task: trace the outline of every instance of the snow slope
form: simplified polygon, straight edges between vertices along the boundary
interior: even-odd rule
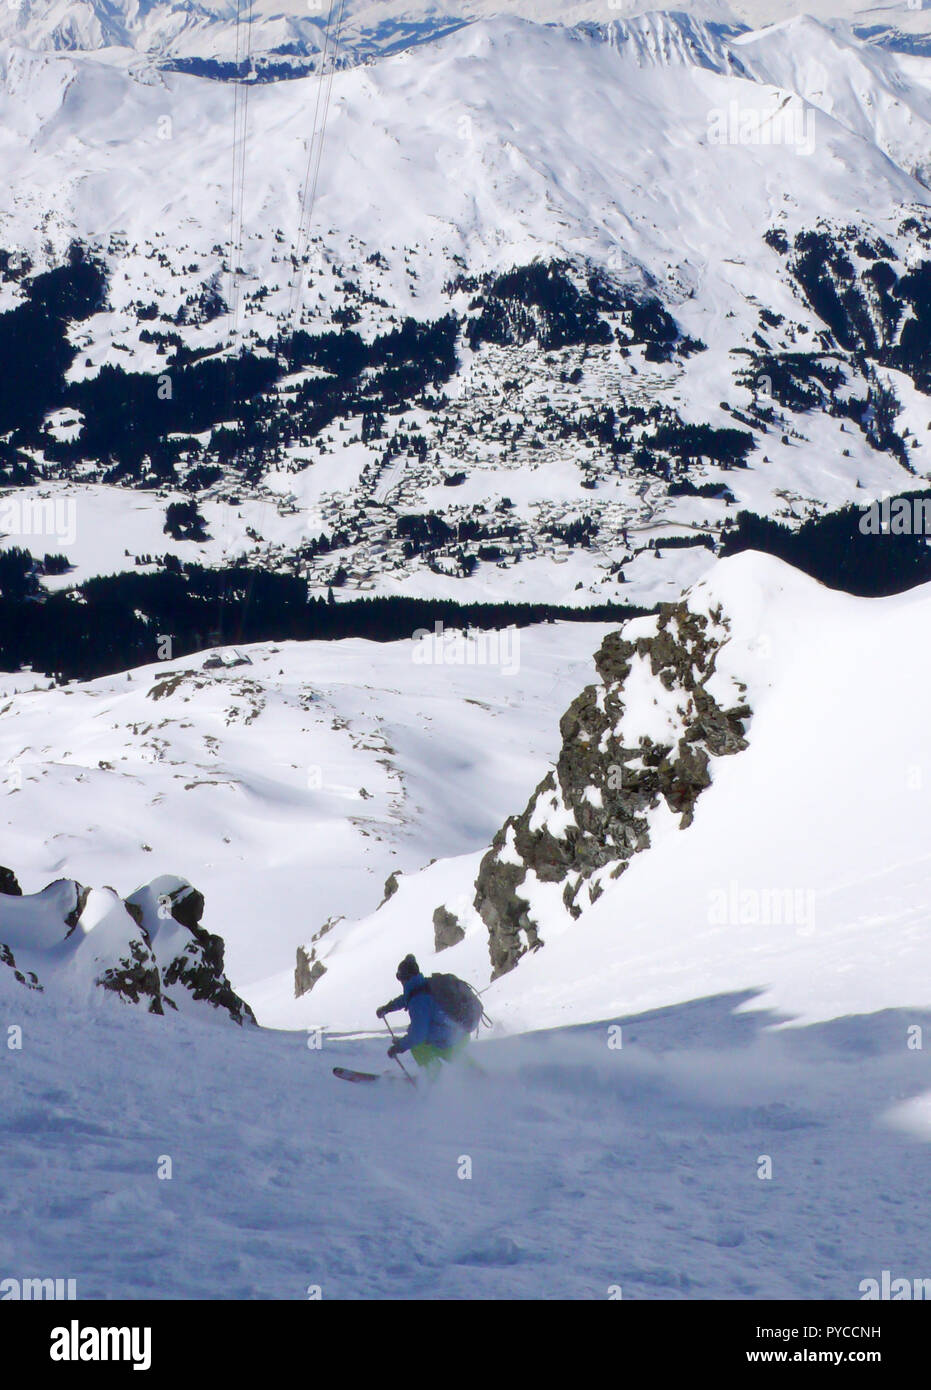
[[[422,868],[433,856],[463,853],[483,845],[524,785],[539,776],[555,747],[557,712],[592,672],[591,655],[606,630],[597,624],[565,624],[521,630],[496,665],[415,665],[413,641],[379,644],[360,641],[270,644],[243,649],[252,665],[204,670],[210,653],[136,669],[117,677],[55,689],[27,675],[0,677],[0,772],[4,861],[30,895],[61,876],[92,886],[110,884],[124,897],[159,873],[178,873],[205,895],[204,926],[227,942],[227,972],[239,993],[271,973],[285,972],[290,995],[296,948],[335,915],[370,911],[380,902],[387,875]]]
[[[799,93],[816,108],[825,111],[851,131],[876,144],[896,163],[928,183],[931,167],[927,131],[931,108],[931,93],[923,82],[913,80],[917,73],[906,58],[856,41],[851,33],[828,30],[805,15],[797,19],[733,39],[733,50],[756,78]]]
[[[573,24],[642,15],[657,8],[650,0],[487,0],[350,0],[340,5],[325,0],[256,0],[238,7],[228,0],[157,0],[148,4],[121,0],[12,0],[0,16],[0,35],[35,49],[86,51],[113,47],[130,48],[162,60],[176,58],[241,61],[249,55],[299,67],[299,59],[315,58],[327,43],[334,51],[338,31],[340,55],[349,62],[435,40],[453,28],[501,13],[545,23]],[[803,11],[821,18],[846,20],[886,41],[903,33],[923,35],[928,31],[923,6],[904,3],[868,6],[857,0],[806,0]],[[680,0],[677,9],[689,15],[734,27],[744,24],[754,28],[796,16],[802,7],[790,0]]]
[[[0,1200],[0,1270],[4,1276],[76,1278],[78,1298],[481,1299],[858,1299],[865,1279],[926,1277],[929,1231],[926,1192],[931,1129],[914,1115],[931,1084],[927,1052],[905,1049],[906,1028],[931,1018],[908,1009],[773,1034],[768,1013],[735,1012],[745,995],[722,995],[622,1021],[624,1047],[611,1049],[603,1024],[485,1044],[475,1050],[486,1075],[449,1076],[432,1094],[413,1094],[403,1082],[364,1089],[333,1080],[331,1065],[385,1067],[384,1045],[327,1041],[316,1049],[302,1036],[155,1018],[114,1004],[93,1018],[54,1015],[35,994],[8,995],[0,973],[0,1026],[22,1028],[22,1050],[0,1049],[0,1131],[6,1168]]]
[[[697,997],[751,991],[760,1006],[808,1022],[902,1007],[928,1009],[931,997],[925,964],[931,936],[931,858],[927,843],[931,789],[931,741],[921,697],[931,675],[931,656],[918,635],[931,617],[931,585],[885,600],[856,599],[827,589],[772,558],[749,552],[723,561],[690,592],[689,607],[704,614],[720,605],[731,628],[709,690],[727,692],[740,680],[751,711],[745,751],[714,761],[711,786],[697,798],[694,823],[684,831],[662,801],[651,819],[651,846],[633,857],[619,880],[601,875],[602,896],[574,922],[562,904],[560,883],[548,887],[527,877],[516,892],[527,897],[543,946],[491,985],[484,997],[488,1011],[505,1031],[558,1027],[682,1004]],[[398,895],[358,924],[341,923],[319,950],[327,972],[308,995],[289,1004],[283,1021],[354,1029],[369,1025],[394,962],[413,949],[425,970],[452,970],[484,989],[490,976],[487,931],[471,904],[478,852],[405,880]],[[458,945],[433,955],[432,911],[441,902],[458,915],[467,935]],[[630,694],[637,726],[665,693],[657,682]],[[631,627],[642,634],[653,620],[638,619]]]
[[[258,86],[239,98],[228,85],[156,69],[108,49],[95,56],[0,49],[0,119],[5,182],[0,192],[0,243],[28,254],[36,269],[60,262],[75,236],[99,253],[109,272],[107,307],[72,330],[79,351],[70,377],[92,377],[104,366],[156,373],[165,369],[146,306],[195,352],[257,343],[300,322],[313,332],[328,329],[350,307],[367,339],[411,315],[420,321],[470,313],[471,290],[451,288],[464,268],[473,278],[552,258],[597,267],[630,292],[659,294],[683,331],[708,349],[664,364],[620,344],[543,353],[538,343],[472,352],[460,337],[457,368],[437,413],[415,402],[391,426],[424,435],[424,457],[401,450],[384,472],[385,438],[362,441],[358,416],[286,447],[233,509],[241,478],[226,476],[200,499],[212,540],[178,543],[183,558],[287,566],[310,535],[345,529],[353,538],[345,555],[313,563],[310,583],[323,593],[338,562],[348,565],[350,588],[442,596],[462,593],[461,576],[362,535],[373,502],[390,531],[399,513],[495,508],[510,497],[525,540],[519,563],[481,562],[469,584],[473,597],[654,600],[695,582],[707,557],[698,550],[645,554],[651,536],[719,529],[731,504],[791,518],[892,492],[911,481],[899,461],[856,426],[823,410],[776,410],[770,428],[757,427],[746,471],[693,460],[690,477],[732,490],[733,502],[668,497],[664,481],[634,467],[636,434],[618,459],[570,427],[610,403],[673,410],[686,422],[726,429],[760,404],[761,385],[745,378],[762,330],[773,354],[818,353],[825,330],[764,234],[859,227],[884,240],[907,269],[924,254],[904,215],[927,209],[931,196],[922,182],[931,128],[925,61],[882,51],[808,18],[734,37],[687,15],[665,13],[571,29],[504,17],[476,22],[432,44],[335,75],[324,142],[314,115],[322,92],[316,77]],[[175,491],[147,489],[127,504],[120,489],[80,481],[93,459],[45,487],[80,504],[81,527],[70,582],[122,567],[130,554],[175,548],[163,538],[163,510]],[[907,432],[916,477],[927,477],[930,404],[902,372],[878,368],[878,379],[899,398],[896,429]],[[598,547],[556,556],[546,527],[570,524],[586,512],[600,520]],[[224,295],[229,312],[178,325],[188,302],[211,287]],[[800,138],[742,139],[742,116],[769,130],[789,115]],[[319,153],[312,212],[300,192]],[[836,399],[866,395],[855,369]],[[5,310],[22,294],[12,277],[0,285]],[[40,544],[7,526],[3,545]],[[505,442],[496,430],[507,419],[524,432]],[[460,469],[468,478],[454,494],[445,480]],[[304,249],[307,267],[296,277],[291,259]],[[110,521],[126,505],[125,537]],[[78,426],[51,419],[54,438]],[[571,426],[556,432],[548,407]]]
[[[229,978],[267,1024],[364,1029],[407,949],[432,960],[434,908],[443,902],[461,918],[468,937],[434,960],[486,986],[489,976],[487,933],[471,905],[478,860],[506,814],[520,810],[559,747],[558,716],[593,674],[590,657],[608,628],[565,624],[520,631],[515,673],[496,665],[416,665],[411,644],[313,643],[249,648],[252,665],[204,671],[200,660],[172,661],[106,680],[49,691],[29,676],[6,677],[0,745],[6,808],[5,858],[29,893],[62,876],[128,893],[160,871],[180,874],[206,895],[205,926],[225,938]],[[507,1030],[557,1026],[729,990],[764,990],[766,1005],[812,1020],[878,1008],[929,1005],[920,961],[927,945],[929,860],[925,849],[931,756],[921,705],[904,694],[925,688],[929,655],[910,635],[922,629],[931,595],[926,587],[884,601],[855,599],[829,591],[773,559],[747,553],[722,562],[692,591],[692,607],[722,605],[733,626],[718,669],[749,687],[749,749],[718,762],[687,832],[662,808],[655,816],[651,845],[576,923],[541,899],[543,949],[491,986],[490,1010]],[[327,972],[308,995],[293,999],[294,952],[333,917],[344,917],[316,943]],[[781,922],[752,921],[777,899],[788,904]],[[386,876],[401,869],[398,891],[376,912]]]
[[[866,1278],[927,1276],[929,1109],[929,857],[928,587],[887,600],[850,600],[756,554],[717,563],[701,548],[665,564],[643,550],[628,565],[635,594],[676,596],[689,583],[694,612],[722,611],[731,629],[718,661],[722,693],[746,685],[749,747],[716,763],[687,830],[660,804],[650,818],[650,845],[573,921],[556,893],[526,884],[543,947],[489,986],[488,936],[471,905],[480,858],[504,817],[523,806],[559,749],[559,715],[587,682],[604,628],[564,625],[522,632],[520,666],[417,666],[408,643],[262,644],[239,666],[186,658],[59,690],[29,673],[0,677],[4,860],[47,911],[37,943],[35,905],[4,898],[0,918],[24,965],[54,955],[73,895],[62,875],[93,885],[72,998],[27,988],[0,957],[0,1274],[76,1277],[80,1297],[607,1298],[857,1298]],[[483,411],[500,418],[503,381],[536,404],[578,367],[583,409],[622,385],[638,402],[675,401],[688,421],[729,424],[721,400],[742,404],[730,357],[759,331],[761,307],[785,316],[784,348],[819,328],[762,236],[770,227],[870,226],[907,261],[919,252],[899,230],[904,209],[928,207],[926,64],[852,41],[844,27],[794,20],[736,38],[699,22],[724,9],[613,25],[585,4],[579,31],[499,18],[337,76],[309,255],[306,323],[331,324],[343,265],[364,267],[366,334],[398,315],[465,311],[469,291],[446,292],[454,267],[484,274],[554,255],[606,267],[619,283],[656,287],[707,352],[670,364],[537,350],[464,355],[449,391],[462,430],[423,474],[399,459],[377,486],[411,511],[443,508],[442,479]],[[235,56],[229,10],[25,5],[0,56],[0,241],[55,265],[76,234],[94,245],[112,272],[107,309],[79,330],[76,375],[120,362],[159,367],[135,313],[141,299],[174,313],[221,270],[230,225],[231,89],[160,68],[163,57]],[[300,199],[316,84],[299,81],[250,89],[241,284],[243,316],[186,327],[189,347],[270,333],[291,313],[287,249],[301,239]],[[206,895],[205,927],[224,936],[231,982],[278,1032],[147,1013],[82,987],[135,937],[124,894],[153,926],[154,894],[179,874]],[[481,986],[495,1029],[475,1050],[479,1064],[414,1093],[401,1080],[362,1090],[334,1081],[331,1066],[389,1067],[373,1016],[411,948],[426,969],[454,970]],[[245,525],[270,534],[262,564],[367,502],[365,446],[333,432],[318,451],[293,450],[241,504],[207,498],[211,561],[237,554]],[[819,412],[791,437],[772,431],[730,485],[739,503],[795,513],[900,488],[901,466]],[[480,594],[589,595],[628,550],[627,531],[669,534],[721,521],[724,502],[671,500],[647,479],[604,479],[606,528],[595,554],[566,555],[555,542],[520,566],[479,571]],[[480,432],[462,494],[540,521],[578,515],[579,454],[551,440],[539,469],[502,458]],[[121,489],[46,483],[76,497],[80,572],[99,572],[161,545],[161,497],[142,495],[122,533]],[[736,105],[769,118],[790,105],[816,132],[812,148],[712,141],[709,118]],[[393,3],[359,25],[356,57],[436,36]],[[395,592],[462,592],[453,576],[391,570],[366,539],[357,577]],[[631,731],[666,728],[675,713],[642,664],[629,694]],[[263,12],[256,48],[296,37],[312,56],[318,21]],[[295,1000],[292,968],[296,946],[314,947],[326,973]],[[433,912],[444,904],[467,926],[464,941],[435,954]],[[926,439],[928,403],[890,371],[912,433]],[[855,12],[862,22],[920,29],[920,15]],[[176,959],[172,925],[153,935],[159,967]],[[21,292],[4,278],[3,309]]]
[[[419,285],[405,287],[406,271],[395,266],[389,283],[396,305],[423,313],[440,305],[450,252],[465,253],[471,272],[508,268],[528,253],[584,255],[633,271],[639,264],[665,282],[664,258],[678,269],[678,298],[697,288],[705,261],[718,278],[734,245],[753,256],[757,239],[783,210],[792,224],[841,214],[882,217],[893,202],[921,200],[921,188],[873,149],[843,133],[855,101],[876,103],[877,89],[897,81],[919,120],[928,120],[919,80],[914,93],[896,58],[847,42],[810,21],[727,45],[705,26],[665,13],[626,23],[569,29],[503,19],[474,24],[421,52],[397,55],[335,77],[313,219],[334,259],[357,243],[388,252],[399,245],[418,252]],[[8,178],[2,209],[5,239],[43,260],[43,238],[16,209],[43,203],[49,243],[64,250],[73,234],[105,240],[111,230],[141,249],[159,231],[164,251],[184,247],[209,261],[212,242],[228,239],[233,96],[224,85],[85,56],[38,54],[7,44],[0,67]],[[247,279],[259,273],[274,299],[254,310],[261,321],[288,303],[279,291],[287,272],[272,269],[276,226],[294,242],[317,78],[256,88],[249,95],[244,264]],[[715,145],[709,137],[709,111],[733,101],[775,110],[788,91],[805,98],[814,85],[805,63],[814,39],[824,51],[821,138],[810,159],[787,143]],[[122,255],[139,291],[160,273],[125,246]],[[741,197],[707,207],[708,182],[741,188]],[[761,73],[741,76],[739,59],[760,47]],[[863,90],[851,92],[847,61],[863,73]],[[783,92],[765,67],[767,61],[787,79]],[[557,71],[561,120],[552,119]],[[28,189],[14,186],[28,169]]]
[[[689,597],[696,612],[722,606],[732,634],[718,655],[721,682],[747,681],[749,747],[718,762],[688,830],[654,819],[651,845],[576,923],[553,912],[543,926],[546,944],[484,994],[496,1028],[473,1052],[481,1072],[464,1068],[415,1093],[400,1080],[353,1088],[331,1077],[333,1064],[390,1071],[382,1039],[336,1036],[331,1027],[371,1029],[400,955],[414,947],[424,965],[487,980],[488,964],[476,922],[461,944],[432,959],[428,913],[441,897],[464,912],[478,852],[409,875],[375,916],[323,937],[328,972],[310,994],[279,1009],[292,1033],[207,1026],[192,1015],[159,1019],[104,995],[93,1012],[59,1008],[0,969],[0,1122],[6,1175],[0,1200],[0,1269],[6,1275],[76,1278],[78,1298],[613,1299],[859,1299],[884,1270],[910,1281],[927,1277],[929,1116],[928,888],[928,737],[922,698],[929,672],[922,642],[931,588],[871,602],[828,592],[770,558],[748,554],[720,563]],[[14,742],[67,728],[73,768],[132,728],[152,673],[124,694],[126,722],[115,735],[115,685],[13,695],[1,728]],[[444,742],[429,745],[433,781],[459,817],[461,780],[444,777],[463,747],[466,675],[485,704],[494,700],[489,672],[419,668],[420,700],[395,695],[394,730],[449,701]],[[259,940],[241,879],[223,914],[231,958]],[[295,737],[286,686],[257,720],[266,751]],[[186,723],[223,729],[217,690],[166,727],[166,755]],[[253,879],[272,882],[257,798],[239,832],[254,842]],[[80,797],[52,762],[44,815],[70,801],[72,825],[82,825]],[[543,760],[523,753],[506,778],[512,807],[534,785]],[[765,891],[801,891],[797,915],[768,925],[760,911]],[[577,657],[561,666],[561,698],[547,705],[550,719],[590,673]],[[193,829],[179,819],[191,792],[169,804],[174,851]],[[567,629],[546,629],[534,660],[567,648]],[[495,755],[519,736],[501,708]],[[83,851],[124,862],[98,832]],[[400,663],[380,647],[396,692],[405,690]],[[343,673],[375,655],[345,644]],[[41,778],[24,803],[38,817]],[[650,713],[650,690],[638,692],[640,713]],[[330,674],[327,708],[340,707]]]

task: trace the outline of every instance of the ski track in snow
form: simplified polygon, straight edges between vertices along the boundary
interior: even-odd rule
[[[79,1298],[305,1298],[313,1285],[328,1299],[605,1298],[618,1285],[624,1298],[857,1298],[859,1282],[887,1270],[911,1278],[927,1275],[930,1130],[911,1133],[889,1120],[891,1109],[931,1086],[928,1053],[905,1049],[906,1028],[931,1017],[894,1011],[797,1029],[768,1030],[774,1015],[737,1009],[751,993],[698,1000],[623,1022],[623,1049],[611,1050],[602,1024],[493,1041],[475,1049],[485,1077],[460,1069],[423,1094],[403,1085],[348,1087],[331,1076],[334,1063],[389,1070],[382,1042],[326,1040],[317,1050],[300,1034],[234,1030],[193,1020],[129,1016],[110,1000],[95,1015],[56,1020],[40,998],[5,994],[0,1022],[23,1025],[23,1051],[2,1050],[0,1133],[4,1156],[0,1266],[23,1275],[75,1277]],[[172,1159],[171,1180],[155,1176],[162,1155]],[[772,1180],[757,1177],[762,1155],[772,1159]],[[472,1159],[472,1179],[457,1176],[463,1155]]]

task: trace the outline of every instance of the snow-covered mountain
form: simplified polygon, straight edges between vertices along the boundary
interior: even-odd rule
[[[158,1015],[180,1011],[206,1014],[218,1012],[239,1024],[255,1021],[251,1009],[232,990],[224,972],[224,943],[201,926],[204,897],[186,881],[164,874],[122,901],[111,887],[95,891],[71,880],[59,879],[38,893],[23,895],[15,875],[5,867],[0,870],[0,962],[25,989],[50,993],[59,1010],[84,1012],[102,990]]]
[[[504,13],[540,22],[573,23],[638,12],[649,7],[622,0],[611,6],[587,0],[565,6],[557,0],[520,0],[502,5],[473,0],[462,3],[406,3],[395,0],[306,0],[243,0],[239,3],[192,3],[188,0],[158,0],[144,4],[131,0],[12,0],[0,17],[0,37],[39,51],[90,52],[113,48],[131,50],[169,66],[177,64],[213,77],[227,77],[239,71],[260,78],[288,76],[319,69],[320,62],[352,65],[395,50],[428,43],[471,22]],[[733,20],[733,12],[715,0],[703,0],[696,8],[703,16]]]
[[[832,592],[771,557],[749,553],[724,560],[678,604],[625,625],[555,624],[516,631],[497,649],[452,632],[398,643],[287,643],[241,649],[240,665],[178,661],[60,690],[25,674],[3,678],[4,853],[26,895],[40,893],[56,876],[111,888],[114,911],[132,927],[119,903],[157,872],[179,875],[203,894],[202,928],[225,940],[228,979],[266,1025],[364,1031],[399,958],[412,948],[425,966],[462,974],[484,990],[488,1010],[506,1032],[600,1019],[723,991],[763,991],[765,1006],[808,1021],[878,1008],[928,1007],[920,963],[928,931],[923,843],[930,753],[920,693],[927,681],[927,651],[908,634],[922,630],[931,586],[877,601]],[[20,959],[21,938],[10,943],[18,968],[43,970]]]
[[[268,76],[308,70],[324,55],[350,64],[398,49],[430,42],[466,24],[505,14],[541,23],[571,25],[641,16],[658,8],[648,0],[458,0],[308,0],[245,0],[240,3],[179,0],[12,0],[0,18],[0,36],[37,50],[92,51],[116,46],[148,54],[160,61],[194,62],[215,76],[237,68]],[[808,0],[803,11],[821,19],[850,24],[873,43],[901,47],[928,34],[928,18],[923,4],[864,5],[858,0]],[[790,0],[680,0],[677,11],[733,29],[754,28],[797,17],[801,7]]]
[[[51,690],[42,676],[13,679],[5,758],[41,764],[19,787],[11,867],[39,891],[57,873],[94,885],[114,877],[107,856],[124,855],[121,893],[145,881],[162,795],[188,830],[184,862],[157,863],[200,888],[220,920],[248,903],[249,839],[233,809],[221,851],[214,831],[227,814],[213,805],[201,831],[200,787],[278,807],[258,842],[277,842],[279,883],[292,905],[315,883],[313,922],[293,922],[256,956],[242,933],[224,931],[236,986],[282,971],[303,942],[308,972],[321,961],[310,940],[334,915],[371,912],[390,871],[485,848],[514,805],[517,780],[505,778],[475,816],[435,815],[436,793],[417,761],[347,773],[355,735],[320,754],[321,718],[338,734],[359,710],[323,709],[316,671],[341,684],[329,656],[281,642],[253,648],[248,672],[170,656],[174,641],[198,649],[227,602],[249,609],[255,580],[275,574],[307,594],[530,602],[558,609],[669,601],[717,570],[719,541],[740,509],[790,521],[925,485],[931,475],[931,196],[925,182],[931,126],[926,60],[859,39],[849,24],[801,16],[749,30],[715,10],[562,16],[573,24],[480,16],[430,41],[319,77],[244,85],[165,70],[138,35],[165,16],[159,7],[106,11],[116,28],[79,47],[33,39],[0,47],[0,123],[5,181],[0,192],[0,411],[4,598],[20,662],[49,671],[135,669],[97,685]],[[52,844],[36,834],[53,777],[76,756],[68,721],[47,714],[93,706],[78,785],[107,787],[120,821],[72,832],[70,798],[56,800]],[[380,749],[384,669],[397,669],[404,728],[422,699],[407,644],[334,648],[374,693],[363,720]],[[369,819],[345,816],[356,780],[400,857],[371,852]],[[329,866],[298,865],[310,814],[321,819]],[[53,637],[41,663],[24,644],[37,600]],[[553,669],[591,656],[590,623],[570,633]],[[287,772],[264,780],[279,758],[281,703],[296,746]],[[205,580],[197,564],[222,573],[192,617],[179,602]],[[415,785],[413,816],[397,802],[397,780]],[[281,588],[263,599],[266,614],[296,597]],[[529,674],[524,697],[553,712]],[[113,630],[114,646],[78,665]],[[368,871],[346,888],[346,863]],[[305,768],[329,768],[317,787]],[[196,710],[192,744],[180,735]]]
[[[928,138],[929,94],[925,62],[856,41],[852,34],[836,31],[826,33],[824,26],[806,15],[790,22],[734,37],[730,42],[748,74],[782,89],[796,92],[812,105],[879,148],[897,164],[915,174],[927,185],[931,180],[931,151]]]
[[[204,898],[203,927],[226,943],[226,967],[236,989],[245,995],[268,975],[286,973],[285,1008],[291,996],[295,949],[336,920],[369,912],[383,899],[390,874],[416,872],[432,859],[474,851],[486,844],[524,786],[538,780],[558,745],[558,713],[592,672],[592,654],[608,630],[604,625],[572,623],[513,630],[492,649],[474,644],[479,661],[420,664],[411,641],[388,643],[357,641],[268,644],[229,652],[223,666],[215,653],[143,667],[118,677],[57,688],[26,674],[1,678],[0,781],[4,854],[25,895],[33,896],[61,876],[95,887],[107,885],[125,901],[155,874],[181,874]]]
[[[667,13],[635,0],[242,0],[21,0],[0,10],[0,1298],[41,1272],[75,1279],[78,1298],[860,1298],[891,1271],[921,1298],[927,1274],[931,897],[929,677],[931,454],[931,9],[830,0],[686,0]],[[413,950],[425,972],[454,972],[478,988],[492,1024],[462,1064],[413,1089],[389,1060],[375,1009],[396,992],[397,961]],[[856,509],[907,492],[913,534],[860,526]],[[351,1087],[331,1075],[336,1062],[393,1079]]]
[[[888,599],[858,599],[830,591],[771,557],[750,553],[724,560],[676,606],[610,634],[596,658],[599,679],[575,697],[560,721],[562,748],[543,779],[518,800],[487,851],[442,861],[399,881],[399,890],[367,918],[338,924],[316,947],[323,972],[281,1017],[294,1024],[368,1025],[392,963],[413,949],[423,968],[457,973],[484,990],[485,1007],[504,1031],[555,1027],[679,1005],[692,998],[747,991],[754,1005],[805,1023],[903,1006],[923,1011],[931,1002],[923,963],[931,930],[928,834],[931,743],[922,699],[931,671],[927,645],[914,639],[928,618],[931,585]],[[264,989],[262,999],[284,994],[284,979]]]
[[[507,711],[500,668],[413,664],[410,652],[377,651],[395,753],[367,729],[353,685],[377,663],[358,643],[330,655],[346,686],[318,692],[327,709],[300,734],[294,688],[273,673],[301,671],[301,650],[252,651],[252,693],[198,683],[238,681],[238,668],[137,673],[128,681],[8,693],[0,733],[43,757],[15,793],[18,858],[46,865],[53,854],[130,872],[129,836],[144,824],[159,862],[185,857],[196,790],[162,782],[150,812],[117,789],[141,777],[92,762],[149,743],[184,780],[212,737],[230,782],[233,760],[328,748],[340,705],[346,714],[345,777],[351,788],[383,759],[412,769],[415,751],[441,805],[432,811],[435,844],[469,816],[478,842],[504,801],[526,830],[587,871],[575,916],[558,877],[547,882],[518,832],[512,857],[538,946],[490,984],[489,928],[472,904],[484,848],[397,877],[380,909],[359,922],[338,922],[315,943],[326,971],[296,1000],[291,972],[244,991],[260,1015],[297,1032],[222,1026],[204,1005],[158,1016],[98,989],[91,1012],[57,988],[39,992],[0,947],[0,1001],[6,1041],[0,1075],[5,1166],[0,1257],[5,1272],[64,1271],[82,1298],[854,1299],[875,1297],[884,1271],[920,1299],[929,1226],[924,1191],[929,1127],[928,858],[929,736],[924,708],[930,585],[887,599],[861,600],[826,590],[766,555],[729,558],[666,615],[597,634],[574,624],[533,635],[525,686],[540,695],[553,673],[553,706]],[[414,948],[426,969],[453,970],[481,985],[495,1028],[473,1051],[481,1070],[454,1069],[432,1088],[345,1086],[330,1075],[334,1064],[384,1070],[386,1037],[370,1036],[400,955]],[[273,937],[285,897],[275,871],[278,846],[290,853],[289,797],[253,772],[227,788],[236,808],[224,821],[267,894],[262,904],[219,890],[230,864],[212,865],[202,921],[226,935],[234,986]],[[629,798],[669,739],[690,740],[693,711],[711,734],[719,710],[742,725],[738,740],[709,754],[710,780],[684,809],[658,758],[642,842],[619,877],[593,862],[584,806],[623,827]],[[127,943],[113,891],[88,897],[79,953]],[[305,845],[317,868],[340,835],[334,811]],[[175,878],[150,884],[146,912],[170,890],[192,896]],[[456,767],[483,727],[482,766]],[[219,786],[198,809],[220,831]],[[553,756],[564,806],[556,808],[545,758]],[[453,916],[464,937],[434,953]],[[442,739],[423,738],[427,711],[443,725]],[[0,894],[0,923],[9,932],[13,898]],[[600,643],[599,675],[578,655]],[[610,764],[620,748],[624,767],[613,789]],[[326,880],[307,877],[313,908]],[[599,716],[609,737],[591,747]],[[339,1038],[327,1024],[370,1035]],[[421,688],[405,690],[404,664]]]
[[[236,561],[306,579],[309,589],[576,605],[673,597],[707,570],[722,529],[740,508],[789,520],[917,487],[927,479],[929,276],[931,107],[924,61],[861,42],[849,29],[803,17],[761,30],[735,32],[677,12],[568,27],[507,17],[476,21],[432,43],[335,74],[250,86],[176,74],[109,48],[92,55],[5,48],[0,55],[5,184],[0,200],[4,454],[6,546],[62,555],[73,568],[41,583],[57,590],[102,573],[158,574],[166,556],[220,566]],[[21,376],[20,333],[41,346],[43,369]],[[49,525],[55,506],[73,511],[74,527]],[[182,504],[183,524],[165,520],[169,504]]]

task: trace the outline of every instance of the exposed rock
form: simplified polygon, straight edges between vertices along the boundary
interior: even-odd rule
[[[299,998],[303,994],[309,992],[317,981],[325,972],[326,968],[317,958],[316,943],[327,934],[341,921],[345,920],[343,913],[330,916],[311,938],[311,948],[308,954],[306,947],[298,947],[295,974],[295,997]]]
[[[235,993],[224,971],[224,944],[222,938],[197,927],[190,927],[194,940],[187,944],[162,971],[163,985],[166,990],[179,983],[188,990],[195,1000],[208,1002],[216,1008],[226,1009],[233,1021],[241,1025],[247,1021],[255,1025],[256,1021],[252,1008]]]
[[[452,946],[464,939],[465,931],[456,915],[448,910],[445,906],[441,905],[434,910],[433,917],[435,950],[439,952]]]
[[[144,922],[144,913],[141,905],[130,900],[126,900],[125,905],[127,911],[137,926],[142,927]]]
[[[205,907],[204,895],[187,883],[170,895],[171,914],[174,920],[196,933],[200,927]]]
[[[128,955],[120,959],[117,964],[104,970],[94,981],[101,987],[117,994],[126,1001],[135,1004],[146,1003],[150,1013],[161,1015],[165,1013],[162,991],[162,982],[157,963],[146,940],[142,937],[129,943]]]
[[[23,972],[17,968],[12,950],[0,942],[0,963],[12,969],[15,979],[27,988],[41,992],[42,988],[35,973],[31,971]]]
[[[399,885],[398,880],[398,873],[395,871],[389,875],[384,884],[383,897],[379,907],[382,907],[398,890]]]
[[[205,897],[186,880],[163,875],[127,899],[126,908],[136,916],[134,909],[142,913],[141,929],[150,943],[160,971],[164,1002],[171,1007],[177,1007],[177,1001],[167,993],[180,984],[194,1001],[208,1003],[217,1009],[224,1009],[236,1024],[256,1021],[250,1006],[234,992],[224,970],[224,944],[221,937],[211,933],[200,925],[205,907]]]
[[[312,948],[309,954],[304,946],[298,946],[296,956],[295,981],[295,998],[299,998],[304,994],[309,992],[326,971],[325,967],[322,962],[316,959],[316,949]]]
[[[0,866],[0,894],[15,896],[22,896],[22,890],[13,872],[7,868]]]
[[[75,902],[74,906],[64,919],[69,931],[69,936],[77,926],[85,907],[91,890],[86,887],[75,882],[73,886],[75,890]]]
[[[94,891],[70,880],[60,878],[37,894],[8,893],[0,910],[0,963],[11,967],[20,981],[33,989],[39,987],[35,973],[16,970],[13,947],[37,964],[48,987],[54,974],[82,989],[91,983],[155,1014],[178,1009],[189,1001],[225,1010],[236,1023],[255,1022],[251,1009],[233,990],[224,972],[224,941],[201,927],[205,898],[184,879],[163,875],[124,901],[112,887]],[[17,882],[8,870],[6,883]]]
[[[685,830],[692,822],[696,799],[711,782],[710,759],[735,753],[746,747],[744,722],[752,713],[744,702],[723,710],[707,688],[719,649],[727,639],[727,624],[719,609],[709,616],[691,611],[685,602],[664,606],[655,620],[639,620],[606,638],[595,660],[601,683],[585,688],[561,719],[562,747],[555,767],[542,779],[522,814],[508,818],[482,861],[476,881],[474,904],[488,930],[493,979],[513,968],[522,955],[544,945],[530,905],[542,885],[562,885],[561,901],[566,911],[575,918],[603,892],[603,879],[619,877],[635,853],[650,846],[649,815],[663,800]]]

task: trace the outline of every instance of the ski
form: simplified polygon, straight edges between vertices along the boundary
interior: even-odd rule
[[[342,1067],[333,1067],[333,1073],[337,1078],[354,1083],[370,1083],[385,1080],[397,1082],[406,1081],[412,1085],[417,1084],[405,1076],[388,1073],[373,1073],[363,1072]]]

